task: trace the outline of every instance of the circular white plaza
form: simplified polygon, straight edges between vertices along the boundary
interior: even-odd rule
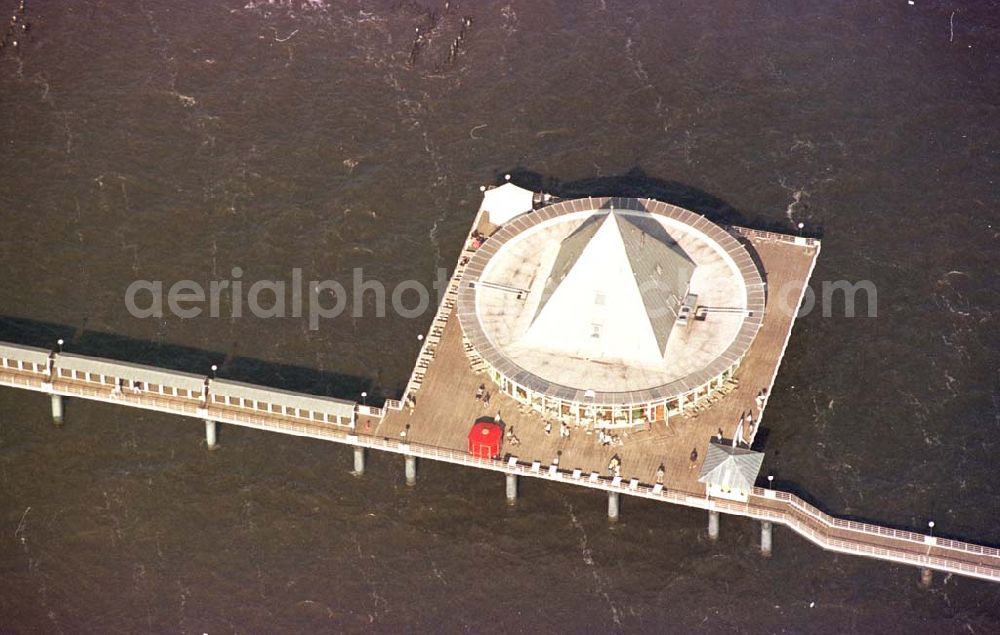
[[[764,309],[764,291],[760,273],[745,247],[723,229],[694,212],[649,199],[589,198],[563,201],[512,218],[498,229],[469,260],[459,289],[458,314],[463,333],[474,352],[484,360],[493,379],[504,392],[546,414],[566,420],[602,421],[612,425],[659,419],[708,394],[730,376],[744,356],[760,326]]]

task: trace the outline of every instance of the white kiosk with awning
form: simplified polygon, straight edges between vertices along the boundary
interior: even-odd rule
[[[482,207],[488,214],[490,223],[499,226],[506,224],[515,217],[532,210],[535,193],[530,190],[522,188],[510,182],[508,174],[508,181],[501,186],[485,190]]]

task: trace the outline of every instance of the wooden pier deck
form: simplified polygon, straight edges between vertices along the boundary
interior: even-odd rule
[[[761,328],[735,376],[741,381],[726,394],[716,397],[706,409],[670,418],[669,423],[656,422],[646,431],[620,433],[622,445],[601,445],[594,430],[572,426],[569,438],[560,436],[557,421],[548,435],[541,415],[498,391],[486,374],[473,372],[462,345],[461,327],[450,311],[432,362],[419,369],[423,376],[414,409],[388,410],[382,419],[365,423],[358,431],[384,437],[399,438],[404,429],[410,442],[466,452],[468,430],[477,417],[500,415],[507,427],[512,427],[521,444],[513,448],[506,442],[502,453],[529,463],[537,461],[546,466],[556,463],[565,469],[605,474],[612,455],[619,455],[623,480],[635,478],[644,483],[654,483],[659,465],[665,466],[665,486],[703,496],[705,488],[696,480],[711,437],[721,429],[725,439],[732,439],[742,413],[753,411],[755,423],[762,419],[762,409],[754,400],[763,387],[769,395],[803,292],[819,249],[763,237],[749,239],[768,272],[768,285],[775,296],[770,303]],[[480,384],[493,393],[488,408],[474,397]],[[689,460],[693,448],[700,458],[694,464]]]

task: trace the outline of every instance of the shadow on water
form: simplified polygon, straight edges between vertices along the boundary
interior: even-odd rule
[[[553,177],[546,176],[522,167],[516,167],[496,175],[496,184],[505,182],[504,174],[511,174],[511,182],[537,192],[545,192],[560,198],[599,197],[609,196],[643,198],[650,198],[678,206],[703,215],[715,223],[726,225],[737,225],[749,228],[784,233],[795,233],[798,229],[787,221],[776,221],[757,214],[749,214],[734,207],[725,201],[700,189],[684,184],[650,176],[638,165],[622,175],[601,177],[593,177],[565,182]],[[803,230],[802,235],[815,238],[822,238],[822,225]]]
[[[0,341],[44,348],[54,350],[59,339],[65,340],[64,351],[80,354],[207,376],[213,363],[218,366],[217,377],[317,395],[344,398],[352,401],[363,390],[375,395],[371,378],[319,371],[314,369],[275,363],[244,357],[228,357],[224,354],[190,347],[159,343],[63,325],[19,318],[0,316]]]
[[[825,513],[835,516],[842,520],[871,524],[898,530],[907,531],[923,534],[927,534],[927,527],[923,525],[918,526],[899,523],[894,523],[868,517],[851,514],[844,514],[828,510],[821,501],[817,499],[797,481],[783,479],[776,477],[771,485],[767,480],[768,471],[763,471],[758,477],[756,485],[763,488],[773,487],[774,489],[793,494],[809,504]],[[935,530],[935,535],[942,538],[971,542],[993,548],[1000,548],[1000,543],[996,544],[985,542],[978,536],[964,536]],[[761,427],[758,431],[752,449],[761,452],[765,451],[769,430],[765,427]]]

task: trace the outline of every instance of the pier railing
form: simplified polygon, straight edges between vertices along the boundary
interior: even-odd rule
[[[479,226],[484,212],[480,209],[466,237],[460,257],[446,287],[442,303],[438,306],[428,332],[423,338],[416,362],[416,368],[408,382],[401,400],[387,400],[384,405],[385,409],[401,410],[408,399],[415,397],[421,387],[426,369],[435,357],[442,333],[457,300],[459,287],[467,264],[475,250],[472,246],[475,232]]]
[[[1000,549],[977,544],[936,537],[916,532],[892,528],[853,520],[838,518],[825,513],[793,494],[781,491],[758,488],[753,489],[753,495],[760,498],[776,500],[785,503],[792,509],[806,515],[817,522],[832,529],[894,539],[900,541],[906,541],[917,545],[932,546],[1000,559]]]
[[[355,408],[358,414],[376,417],[383,417],[383,408],[358,404]],[[384,407],[389,408],[389,401],[395,401],[388,399]]]
[[[817,239],[809,237],[796,236],[763,230],[753,229],[741,226],[732,225],[727,228],[735,233],[748,238],[756,238],[764,240],[810,246],[814,246],[820,243]]]

